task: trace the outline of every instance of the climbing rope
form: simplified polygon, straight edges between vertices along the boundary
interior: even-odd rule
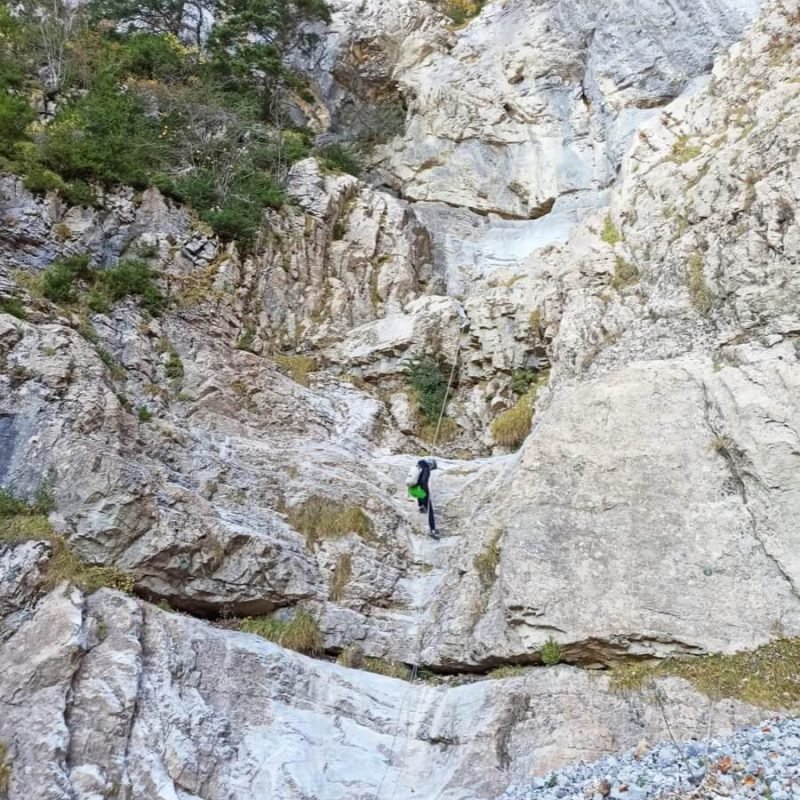
[[[411,665],[411,673],[408,686],[401,700],[395,725],[395,731],[393,735],[386,766],[375,793],[375,800],[379,800],[381,791],[391,766],[397,740],[400,730],[403,711],[418,678],[423,639],[423,631],[421,620],[422,604],[418,603],[415,610],[417,633],[417,639],[414,651],[414,661]],[[439,415],[431,448],[431,456],[435,453],[443,420],[453,383],[460,355],[461,343],[461,331],[459,330],[455,357],[451,369],[445,394]],[[406,734],[403,747],[399,756],[403,756],[408,745],[409,731],[411,723],[410,704],[409,704],[406,724],[404,729]],[[391,799],[395,797],[401,776],[403,772],[398,768],[394,786],[391,795]],[[426,561],[428,542],[426,537],[423,545],[422,562]],[[429,605],[433,602],[442,586],[441,582],[434,591],[429,600]],[[413,541],[406,530],[409,548],[413,552]],[[429,494],[429,502],[433,505]]]
[[[460,354],[460,333],[459,331],[456,353],[451,370],[445,395],[439,415],[431,450],[432,454],[437,445],[441,426],[446,408],[449,395],[453,381]]]

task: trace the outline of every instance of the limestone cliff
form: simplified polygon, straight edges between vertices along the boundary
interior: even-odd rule
[[[0,741],[7,753],[9,798],[475,798],[495,798],[510,784],[559,765],[675,734],[689,737],[758,720],[760,709],[730,699],[711,703],[680,679],[664,679],[655,692],[621,696],[599,669],[623,660],[751,649],[778,634],[800,636],[800,570],[796,526],[800,504],[800,161],[800,9],[797,0],[617,3],[493,0],[461,28],[424,0],[335,0],[330,25],[316,24],[317,49],[292,56],[312,81],[319,133],[335,138],[372,104],[402,103],[405,129],[375,150],[368,179],[329,173],[313,158],[297,162],[287,179],[291,205],[266,213],[260,244],[249,255],[221,241],[189,210],[153,189],[111,191],[91,210],[30,192],[12,175],[0,177],[0,302],[22,314],[0,313],[0,483],[28,500],[47,484],[55,501],[48,522],[80,561],[130,575],[132,594],[48,581],[64,551],[59,537],[0,543]],[[30,280],[59,256],[87,253],[102,267],[143,251],[157,270],[168,310],[154,317],[128,299],[89,317],[39,298]],[[434,487],[443,539],[430,540],[402,485],[409,463],[429,448],[406,376],[409,356],[435,352],[457,375],[447,409],[451,440],[437,443]],[[315,660],[232,628],[247,615],[283,621],[302,612],[312,616],[321,634]],[[522,374],[538,386],[532,429],[519,450],[504,446],[492,421],[531,394],[514,389]],[[415,665],[427,680],[411,683],[330,662],[354,649],[364,658]],[[306,516],[328,503],[362,511],[348,530],[320,534]],[[513,678],[487,679],[487,671],[506,664],[531,667]],[[564,665],[541,667],[547,642],[557,642]]]

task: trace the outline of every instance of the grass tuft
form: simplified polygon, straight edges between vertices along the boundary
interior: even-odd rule
[[[54,533],[45,515],[53,510],[54,504],[48,490],[40,487],[31,505],[24,503],[7,490],[0,488],[0,544],[15,544],[27,541],[48,541],[51,547],[51,555],[45,571],[42,588],[49,591],[64,581],[75,585],[89,593],[105,587],[131,593],[136,582],[132,576],[113,566],[87,565],[74,554],[65,538]]]
[[[352,576],[352,558],[351,554],[347,553],[339,556],[333,571],[330,590],[330,599],[335,602],[340,602],[344,596],[344,591]]]
[[[378,658],[364,656],[362,648],[357,645],[353,644],[345,647],[336,659],[337,664],[350,668],[359,669],[370,672],[407,681],[411,679],[412,671],[407,665],[400,662],[390,661]]]
[[[364,658],[363,650],[360,646],[353,644],[345,646],[336,659],[336,663],[342,666],[350,668],[361,668],[363,664]]]
[[[525,674],[525,667],[518,665],[505,665],[495,669],[488,673],[487,677],[490,679],[501,679],[515,677]]]
[[[616,256],[615,263],[614,275],[611,282],[612,287],[618,291],[639,282],[640,276],[638,269],[635,265],[625,260],[619,256]]]
[[[515,449],[521,445],[531,430],[533,415],[533,405],[536,394],[536,388],[530,390],[520,397],[512,408],[503,412],[492,421],[491,432],[496,443],[505,447]]]
[[[694,657],[674,658],[655,663],[631,663],[615,668],[612,674],[612,686],[621,691],[638,691],[653,679],[670,676],[683,678],[691,683],[701,692],[712,698],[731,698],[769,709],[800,709],[800,638],[778,638],[754,650],[726,655],[722,654]]]
[[[365,657],[361,668],[366,671],[407,681],[411,679],[412,672],[408,666],[399,662],[389,661],[377,658]]]
[[[8,750],[7,746],[4,742],[0,742],[0,796],[6,796],[8,792],[9,788],[11,772],[11,766],[8,760]]]
[[[708,314],[712,306],[712,296],[705,280],[703,258],[699,252],[695,252],[690,256],[687,269],[687,279],[691,304],[702,314]]]
[[[311,546],[322,539],[339,538],[350,533],[355,533],[367,541],[374,540],[374,528],[373,523],[360,507],[347,505],[315,494],[299,505],[288,509],[288,521],[291,526],[306,537],[307,543]]]
[[[498,530],[480,553],[474,557],[473,564],[478,574],[483,591],[488,591],[494,585],[496,578],[496,571],[500,561],[501,551],[500,541],[503,531]]]
[[[700,155],[702,148],[698,145],[693,145],[689,144],[689,136],[684,134],[678,137],[673,146],[670,155],[670,160],[678,164],[684,164]]]
[[[123,380],[126,376],[126,370],[115,358],[108,350],[99,345],[95,347],[97,355],[109,371],[113,380]]]
[[[247,324],[237,340],[236,344],[236,348],[240,350],[253,353],[254,352],[253,347],[256,334],[256,330],[255,326],[251,324]]]
[[[605,216],[603,227],[601,233],[601,240],[606,243],[613,246],[623,240],[617,229],[610,214]]]
[[[311,357],[296,355],[280,355],[275,357],[276,364],[297,383],[303,386],[308,386],[308,378],[309,374],[317,370],[317,365],[315,360]]]
[[[316,620],[306,611],[300,609],[291,620],[285,621],[264,617],[245,618],[240,624],[239,629],[244,632],[258,635],[283,647],[311,655],[319,654],[323,647],[323,639]]]
[[[451,417],[443,417],[439,429],[437,443],[442,444],[449,443],[455,440],[458,434],[458,425]],[[437,422],[422,422],[417,429],[418,436],[424,441],[429,443],[433,443],[436,436]]]

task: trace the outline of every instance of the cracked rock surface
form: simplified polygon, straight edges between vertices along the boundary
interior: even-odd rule
[[[609,691],[607,677],[566,667],[532,671],[528,675],[449,688],[419,685],[348,669],[294,654],[254,636],[218,630],[192,618],[165,612],[119,593],[102,590],[88,598],[64,587],[52,593],[16,634],[16,646],[0,649],[0,739],[11,742],[11,797],[49,798],[144,797],[363,797],[395,790],[397,796],[494,797],[510,780],[544,772],[569,758],[586,758],[667,735],[666,724],[656,705],[644,698],[631,700]],[[755,710],[727,700],[710,706],[682,681],[666,680],[659,686],[672,712],[668,722],[680,736],[700,735],[708,725],[725,731],[738,721],[758,719]]]
[[[0,298],[20,297],[27,320],[0,313],[0,481],[28,499],[48,480],[57,506],[49,522],[84,562],[121,568],[135,580],[134,596],[104,589],[89,595],[67,585],[41,592],[52,549],[44,542],[0,543],[0,736],[12,765],[8,798],[339,799],[404,797],[485,800],[536,774],[671,735],[686,738],[758,721],[764,711],[728,700],[711,703],[677,678],[661,682],[659,692],[619,695],[599,670],[625,659],[737,651],[800,632],[800,219],[800,8],[797,1],[645,4],[633,14],[614,3],[597,19],[579,2],[489,2],[480,17],[454,31],[428,2],[336,1],[325,51],[308,70],[333,122],[357,101],[410,97],[407,130],[386,145],[375,168],[397,178],[401,198],[349,176],[326,174],[312,158],[294,165],[288,185],[292,206],[266,214],[264,239],[254,255],[244,257],[155,190],[111,192],[95,210],[65,208],[55,196],[35,197],[15,177],[0,177]],[[30,296],[17,270],[39,271],[59,255],[88,251],[101,268],[145,244],[152,250],[170,311],[152,319],[128,300],[87,320]],[[443,539],[431,541],[403,483],[410,462],[428,452],[405,369],[408,357],[433,350],[459,369],[446,412],[456,428],[453,440],[437,444],[433,488]],[[267,615],[284,621],[303,610],[320,625],[322,659],[308,659],[227,625],[230,616]],[[491,423],[518,400],[513,378],[526,368],[541,378],[531,432],[514,452],[498,443]],[[365,530],[314,539],[299,522],[298,509],[318,500],[362,508]],[[369,657],[417,665],[440,676],[413,684],[331,663],[353,644]],[[555,638],[568,665],[542,669],[542,646]],[[490,681],[484,673],[508,663],[531,667],[515,677]],[[506,188],[511,169],[524,184],[524,198]],[[560,206],[579,201],[587,205],[565,222]],[[460,139],[442,119],[465,118]],[[581,176],[562,170],[574,150]],[[430,149],[436,165],[417,170]]]

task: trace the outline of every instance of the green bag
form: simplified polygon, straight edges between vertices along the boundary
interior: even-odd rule
[[[408,488],[409,495],[414,498],[419,499],[423,499],[427,496],[425,490],[418,486],[413,486]]]

